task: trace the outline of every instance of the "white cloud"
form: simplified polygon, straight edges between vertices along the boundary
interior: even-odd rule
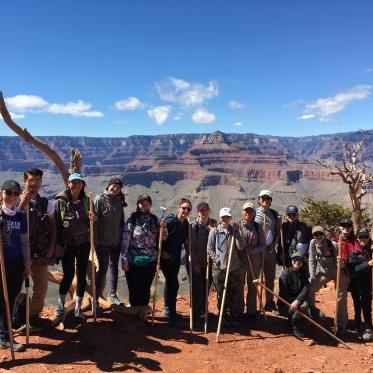
[[[5,101],[8,107],[13,113],[13,119],[23,119],[20,117],[16,118],[15,116],[28,112],[35,113],[41,113],[60,114],[71,115],[75,117],[80,117],[95,118],[102,117],[105,115],[98,111],[91,111],[92,105],[81,100],[76,102],[60,103],[55,103],[49,104],[46,100],[39,96],[31,95],[19,95],[5,99]]]
[[[365,100],[369,97],[373,88],[373,85],[359,85],[354,87],[349,90],[340,92],[333,96],[325,98],[320,98],[312,102],[306,104],[303,113],[299,118],[305,120],[317,117],[321,122],[325,122],[329,120],[329,117],[340,112],[345,110],[347,106],[356,101],[360,101]]]
[[[5,100],[8,109],[14,112],[18,113],[22,113],[30,110],[41,109],[49,105],[42,97],[33,95],[25,95],[17,95],[13,97],[7,98]]]
[[[215,97],[219,94],[218,86],[215,81],[210,81],[205,85],[199,83],[189,82],[177,78],[171,77],[162,82],[155,85],[157,91],[161,99],[167,102],[175,102],[184,107],[193,107],[201,105],[207,100],[209,100]]]
[[[116,109],[123,111],[126,110],[135,110],[143,108],[144,105],[143,104],[137,97],[128,97],[127,99],[115,102],[115,105]]]
[[[240,121],[236,122],[232,125],[239,127],[237,126],[241,126],[244,124]]]
[[[214,122],[216,118],[215,114],[208,112],[206,109],[202,108],[198,108],[194,113],[191,118],[194,123],[210,124]]]
[[[159,125],[162,125],[168,118],[171,111],[171,108],[168,106],[157,106],[148,110],[147,113],[151,120],[152,120]]]
[[[9,112],[10,115],[13,120],[22,119],[24,119],[26,116],[23,114],[18,114],[11,112]]]
[[[369,67],[369,68],[364,69],[364,72],[368,73],[372,73],[373,71],[373,67]]]
[[[234,100],[230,100],[232,101],[229,101],[228,106],[232,109],[238,110],[243,109],[244,109],[248,106],[247,105],[239,101]]]

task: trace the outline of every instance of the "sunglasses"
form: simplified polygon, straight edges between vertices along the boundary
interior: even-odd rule
[[[322,236],[325,234],[321,232],[317,232],[313,235],[316,237],[317,236]]]
[[[341,227],[344,228],[351,229],[352,227],[352,225],[348,224],[341,224]]]
[[[187,207],[179,207],[184,211],[189,211],[189,213],[192,209],[193,208]]]
[[[358,238],[361,239],[369,239],[369,235],[367,234],[363,234],[365,235],[359,235]]]
[[[14,191],[8,190],[5,191],[6,196],[12,196],[19,197],[21,193],[18,191],[12,192]]]
[[[287,216],[292,217],[299,215],[296,213],[288,213]]]

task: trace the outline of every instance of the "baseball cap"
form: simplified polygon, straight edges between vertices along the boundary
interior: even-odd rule
[[[342,226],[348,226],[352,227],[353,225],[353,223],[351,219],[349,218],[341,218],[339,222],[339,225]]]
[[[219,217],[222,217],[227,216],[232,217],[231,209],[227,207],[224,207],[220,209],[219,213]]]
[[[200,210],[205,208],[206,209],[210,209],[209,204],[206,202],[200,202],[197,206],[197,211],[201,211]]]
[[[19,191],[21,191],[21,189],[20,185],[17,181],[13,180],[8,180],[4,182],[1,188],[3,190],[7,190],[15,188],[16,189]]]
[[[123,185],[123,181],[119,178],[115,177],[113,177],[108,181],[106,189],[110,188],[109,187],[109,186],[114,185],[119,185],[122,189]]]
[[[287,215],[292,214],[298,214],[298,210],[297,206],[293,205],[289,205],[286,209],[286,213]]]
[[[271,191],[267,190],[261,190],[259,194],[259,197],[265,196],[265,195],[271,198],[272,198],[272,194]]]
[[[85,182],[85,181],[80,173],[74,173],[70,175],[68,179],[68,182],[73,182],[71,181],[79,180],[83,182],[84,184]]]
[[[242,205],[242,210],[246,210],[246,209],[250,208],[254,210],[255,210],[254,205],[250,202],[245,202],[243,206]]]
[[[325,234],[325,231],[323,227],[321,226],[316,226],[312,228],[312,233],[313,235],[318,232]]]

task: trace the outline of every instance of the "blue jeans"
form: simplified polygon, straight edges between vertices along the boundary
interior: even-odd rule
[[[101,296],[103,291],[107,272],[110,263],[110,294],[114,294],[117,292],[118,274],[118,267],[120,252],[120,245],[116,246],[112,246],[98,245],[96,248],[96,253],[99,265],[98,271],[96,273],[96,294],[97,300],[99,296]]]

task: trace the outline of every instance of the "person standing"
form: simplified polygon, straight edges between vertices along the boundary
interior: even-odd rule
[[[80,323],[86,320],[85,316],[82,312],[81,307],[86,285],[86,276],[90,251],[89,220],[95,221],[96,217],[94,213],[88,211],[88,199],[85,193],[85,182],[80,173],[72,173],[68,179],[68,187],[62,192],[56,195],[55,216],[57,235],[56,241],[64,250],[62,261],[63,277],[59,287],[59,298],[55,308],[55,314],[57,318],[62,318],[64,314],[64,306],[66,297],[76,272],[77,277],[76,302],[74,314],[76,322]]]
[[[265,284],[270,290],[274,291],[274,283],[276,271],[277,256],[275,251],[280,239],[280,221],[278,212],[270,208],[272,201],[272,193],[268,190],[261,190],[258,199],[259,206],[256,210],[256,214],[255,221],[263,227],[266,241],[266,247],[264,251],[264,268],[263,268]],[[274,301],[274,296],[270,292],[266,291],[265,296],[265,310],[277,315],[279,314],[277,307]]]
[[[188,245],[189,226],[188,217],[192,209],[192,205],[189,199],[183,197],[179,202],[178,207],[178,211],[176,215],[172,214],[168,215],[165,219],[168,235],[167,239],[164,242],[161,255],[160,267],[165,278],[164,297],[165,304],[163,312],[164,317],[169,321],[169,325],[176,328],[183,328],[184,324],[182,318],[176,311],[176,302],[179,286],[178,275],[180,267],[182,245]]]
[[[312,230],[313,238],[310,243],[309,256],[309,266],[310,280],[311,284],[309,294],[309,305],[311,316],[317,318],[324,318],[325,316],[324,312],[317,308],[315,304],[315,294],[326,284],[330,281],[336,281],[337,265],[337,244],[326,238],[324,228],[320,226],[315,226]]]
[[[217,225],[216,220],[210,218],[210,208],[208,203],[205,202],[201,202],[197,205],[198,217],[192,221],[190,227],[191,231],[192,269],[192,274],[193,294],[192,298],[193,306],[193,319],[195,326],[200,327],[203,321],[202,317],[205,315],[206,290],[206,271],[210,271],[209,280],[209,289],[212,281],[211,276],[211,265],[207,269],[207,245],[209,233],[212,228]],[[186,265],[187,272],[190,280],[189,265],[189,244],[186,247],[186,256],[187,260]]]
[[[263,229],[255,220],[256,211],[253,204],[247,201],[242,207],[242,216],[239,222],[239,226],[244,242],[244,247],[245,249],[242,254],[244,263],[246,263],[246,270],[245,268],[247,285],[248,289],[246,299],[246,315],[248,319],[255,319],[258,315],[256,303],[257,296],[256,292],[256,288],[252,280],[258,279],[261,270],[263,250],[265,249],[266,245]],[[245,276],[244,274],[241,289],[241,298],[245,297],[243,293],[244,290]],[[250,266],[245,255],[249,255],[251,266],[253,270],[253,275]]]
[[[284,248],[279,248],[279,257],[284,259],[285,261],[284,265],[288,268],[292,267],[291,255],[295,252],[301,253],[303,257],[308,256],[308,249],[309,245],[308,234],[308,229],[305,223],[299,221],[299,214],[297,206],[291,205],[286,208],[286,214],[287,220],[282,223],[282,232],[284,240]]]
[[[24,277],[29,277],[32,273],[31,268],[30,249],[27,231],[27,218],[23,210],[17,208],[17,204],[21,193],[21,188],[19,183],[14,180],[6,180],[1,187],[0,220],[0,226],[4,257],[8,291],[9,304],[10,312],[12,312],[16,299],[21,290]],[[10,348],[8,328],[6,313],[3,284],[4,283],[0,282],[0,349]],[[25,351],[24,345],[14,341],[13,345],[14,351]]]
[[[45,197],[41,197],[39,193],[42,182],[43,172],[38,169],[29,169],[24,172],[24,190],[20,197],[20,202],[19,207],[23,209],[28,213],[29,231],[29,237],[31,254],[32,266],[33,293],[30,303],[30,325],[37,327],[41,327],[46,326],[46,319],[41,319],[40,314],[43,309],[45,299],[48,287],[48,265],[55,264],[54,254],[56,237],[56,233],[54,217],[54,202]]]
[[[148,306],[150,298],[150,292],[151,286],[156,270],[158,254],[158,244],[160,229],[161,225],[163,228],[163,240],[167,240],[167,229],[165,221],[160,219],[155,215],[150,212],[152,200],[149,194],[142,194],[137,197],[136,209],[126,221],[123,243],[123,250],[121,256],[122,268],[126,276],[129,293],[129,300],[131,307],[139,307]]]
[[[235,223],[231,224],[232,214],[231,209],[227,207],[223,207],[219,212],[220,221],[217,227],[213,227],[210,231],[208,239],[207,251],[213,263],[212,272],[213,281],[217,292],[218,307],[219,311],[223,313],[223,322],[226,327],[238,327],[241,314],[241,296],[240,291],[243,274],[243,263],[238,253],[238,250],[242,251],[244,248],[244,242],[239,230],[239,226]],[[228,265],[228,261],[232,238],[234,240],[226,292],[226,302],[223,310],[221,308],[225,279],[228,274],[227,270]]]
[[[104,286],[108,268],[110,267],[110,301],[112,306],[119,307],[124,303],[117,297],[118,271],[118,267],[123,233],[124,219],[124,213],[123,209],[128,205],[125,202],[124,194],[122,193],[123,183],[121,179],[114,177],[108,181],[105,191],[96,196],[94,200],[94,210],[97,217],[95,224],[95,247],[98,264],[98,269],[96,273],[96,315],[101,316],[103,311],[99,305],[98,298],[103,296]]]
[[[352,254],[349,260],[350,265],[352,266],[353,270],[356,275],[352,278],[349,287],[353,300],[355,315],[355,326],[359,331],[361,328],[361,310],[364,317],[364,323],[362,337],[365,342],[373,341],[372,312],[372,269],[373,265],[372,250],[372,240],[369,235],[369,230],[366,228],[362,228],[356,235],[361,252],[353,250]]]

